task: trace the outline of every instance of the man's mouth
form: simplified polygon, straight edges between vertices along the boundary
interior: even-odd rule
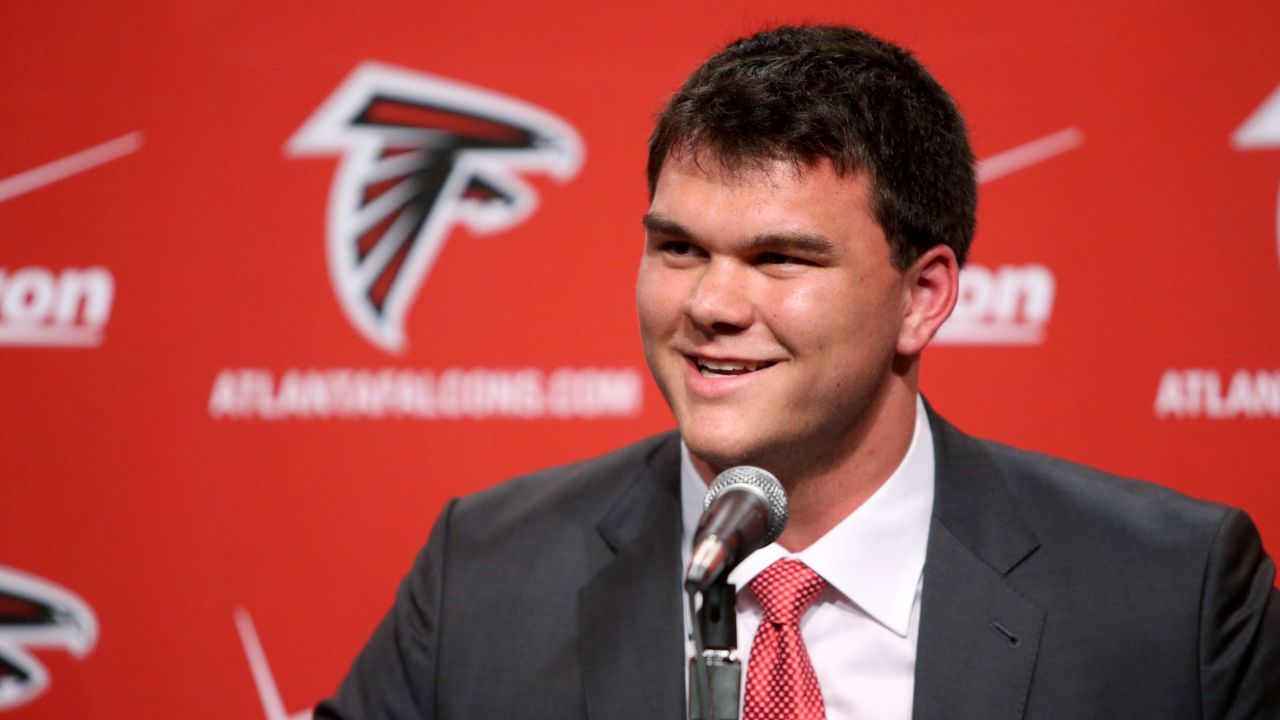
[[[690,356],[690,360],[695,364],[700,374],[704,377],[726,377],[742,375],[757,371],[775,365],[776,361],[715,360],[714,360]]]

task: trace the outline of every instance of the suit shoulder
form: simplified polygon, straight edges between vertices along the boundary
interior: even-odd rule
[[[678,457],[678,435],[673,431],[650,437],[597,457],[544,469],[508,480],[491,488],[460,498],[453,511],[452,525],[484,534],[484,527],[494,528],[494,533],[509,533],[523,525],[570,522],[589,519],[595,523],[655,462],[665,462],[667,457]]]
[[[1146,543],[1177,545],[1190,543],[1200,546],[1214,537],[1231,508],[1221,504],[1197,499],[1149,481],[1117,476],[1089,466],[1036,452],[1023,450],[989,440],[979,440],[1005,475],[1010,489],[1039,532],[1054,532],[1078,536],[1101,533],[1102,538],[1121,536]]]

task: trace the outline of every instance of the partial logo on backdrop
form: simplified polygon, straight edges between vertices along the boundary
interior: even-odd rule
[[[102,344],[104,330],[110,316],[114,294],[114,278],[108,269],[100,267],[54,269],[38,266],[12,268],[0,267],[0,346],[51,347],[93,347]],[[5,202],[76,176],[136,152],[143,146],[142,132],[133,132],[0,180],[0,202]]]
[[[1165,370],[1159,382],[1154,403],[1154,412],[1157,419],[1257,420],[1262,419],[1280,419],[1280,369],[1238,369],[1228,374],[1221,373],[1215,369],[1193,368],[1174,368]]]
[[[1004,265],[993,268],[970,263],[961,271],[959,297],[952,315],[936,334],[934,342],[940,344],[997,345],[1038,345],[1042,343],[1052,310],[1056,286],[1054,276],[1048,268],[1040,264]]]
[[[1280,148],[1280,87],[1278,87],[1263,103],[1232,135],[1231,142],[1237,150],[1274,149]],[[1280,196],[1277,197],[1276,228],[1277,255],[1280,260]]]
[[[961,273],[957,307],[932,340],[935,344],[966,345],[1040,345],[1044,340],[1052,311],[1056,288],[1055,277],[1050,269],[1041,264],[1003,265],[991,267],[970,262]],[[976,165],[978,182],[985,184],[1036,165],[1084,145],[1084,132],[1077,127],[1069,127],[982,159]]]
[[[101,344],[105,327],[110,317],[114,294],[114,279],[110,271],[101,267],[53,269],[37,266],[0,269],[0,346],[59,347],[93,347]]]
[[[96,617],[87,603],[71,592],[50,582],[12,568],[0,566],[0,712],[11,709],[35,699],[50,686],[49,671],[29,652],[34,649],[60,648],[80,659],[88,654],[96,644],[98,629]]]
[[[400,353],[406,348],[405,316],[453,227],[461,225],[480,235],[506,230],[525,220],[537,207],[537,195],[521,175],[543,173],[563,182],[575,177],[583,162],[583,145],[577,132],[567,122],[529,103],[445,78],[368,61],[358,67],[287,142],[288,155],[342,155],[329,195],[326,232],[328,268],[338,300],[347,318],[365,339],[387,352]]]

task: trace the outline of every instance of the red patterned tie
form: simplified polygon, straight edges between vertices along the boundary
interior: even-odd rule
[[[827,583],[801,561],[780,560],[768,567],[749,583],[763,610],[763,617],[752,644],[744,702],[743,720],[825,720],[824,702],[814,670],[799,630],[799,620]]]

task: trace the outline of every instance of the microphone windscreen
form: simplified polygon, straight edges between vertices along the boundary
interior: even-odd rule
[[[760,546],[764,546],[775,542],[785,529],[789,516],[789,510],[785,491],[779,480],[772,474],[764,469],[752,466],[737,466],[728,469],[718,475],[709,488],[704,498],[704,513],[709,509],[717,497],[732,488],[752,489],[763,496],[767,510],[766,529],[766,536]]]

